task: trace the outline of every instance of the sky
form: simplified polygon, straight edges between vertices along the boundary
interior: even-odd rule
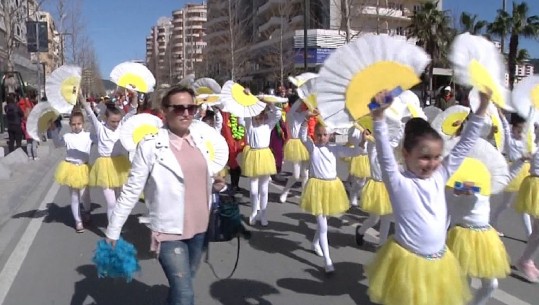
[[[84,10],[82,18],[86,23],[87,31],[92,40],[98,59],[103,79],[107,77],[114,66],[124,61],[137,59],[144,60],[145,56],[145,38],[150,33],[150,29],[160,17],[172,15],[172,11],[182,8],[186,2],[197,3],[203,2],[199,0],[184,1],[180,0],[84,0]],[[443,0],[443,9],[452,11],[452,15],[457,19],[461,12],[466,11],[474,14],[478,14],[480,18],[489,21],[493,21],[497,9],[501,8],[502,0]],[[527,49],[532,58],[539,58],[539,41],[529,41],[522,41],[522,47]],[[529,0],[530,13],[539,15],[539,0]],[[511,8],[512,0],[507,1],[509,12]]]

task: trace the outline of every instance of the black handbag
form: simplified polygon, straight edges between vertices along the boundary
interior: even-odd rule
[[[218,276],[213,267],[209,262],[209,242],[225,242],[237,238],[237,249],[236,260],[233,269],[226,279],[232,277],[239,263],[240,247],[240,236],[242,235],[246,238],[250,238],[250,232],[245,229],[241,221],[241,216],[239,207],[233,196],[225,193],[218,194],[215,194],[210,213],[209,225],[206,234],[206,238],[207,248],[205,262],[209,265],[212,272],[217,279],[223,279]]]

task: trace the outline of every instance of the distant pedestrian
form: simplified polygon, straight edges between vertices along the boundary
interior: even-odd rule
[[[435,106],[439,108],[443,111],[452,106],[457,104],[451,90],[451,86],[446,86],[442,91],[436,101],[436,102]]]
[[[23,132],[22,127],[22,122],[24,118],[24,113],[16,102],[15,94],[8,94],[6,101],[7,103],[5,107],[4,112],[5,113],[9,139],[8,142],[8,151],[9,153],[13,152],[16,148],[20,148],[22,145]]]

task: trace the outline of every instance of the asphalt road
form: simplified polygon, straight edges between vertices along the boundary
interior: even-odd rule
[[[159,264],[149,251],[149,230],[139,223],[136,216],[145,213],[145,207],[141,205],[136,207],[124,228],[123,237],[136,245],[142,270],[130,284],[118,279],[99,279],[91,260],[97,241],[103,238],[106,222],[106,212],[102,195],[96,189],[91,192],[95,209],[92,224],[83,234],[75,233],[69,203],[68,191],[53,184],[48,194],[37,201],[34,208],[19,211],[12,218],[11,222],[27,222],[26,230],[18,238],[18,243],[8,250],[11,254],[5,265],[0,267],[0,303],[5,305],[48,304],[72,305],[163,304],[167,292],[166,279]],[[252,239],[242,240],[239,267],[232,278],[220,280],[214,277],[208,264],[202,263],[198,273],[195,285],[197,304],[211,305],[216,304],[237,305],[248,304],[273,305],[290,304],[328,305],[372,304],[366,294],[367,285],[363,272],[363,264],[368,263],[376,249],[373,245],[377,240],[376,231],[368,230],[366,240],[372,243],[360,249],[355,245],[353,232],[356,225],[367,217],[354,208],[344,217],[351,223],[345,224],[335,217],[330,220],[329,242],[336,271],[332,277],[325,277],[323,270],[323,259],[314,255],[310,250],[311,242],[315,228],[315,220],[313,216],[303,213],[297,205],[298,197],[290,197],[286,204],[276,203],[283,187],[273,184],[270,188],[269,227],[252,227]],[[539,304],[539,286],[524,282],[516,275],[500,281],[500,288],[489,305],[509,304],[514,305]],[[502,215],[501,226],[506,235],[504,241],[514,261],[524,249],[524,234],[518,218],[510,209]],[[210,263],[219,275],[225,276],[231,269],[235,259],[236,241],[211,245]],[[243,215],[250,215],[245,191],[241,207]],[[247,180],[242,179],[242,186],[247,188]]]

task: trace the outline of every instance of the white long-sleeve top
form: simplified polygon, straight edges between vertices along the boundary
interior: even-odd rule
[[[526,142],[524,139],[520,139],[520,140],[513,138],[510,125],[504,115],[500,116],[502,123],[505,139],[505,144],[504,142],[506,156],[510,162],[513,162],[520,159],[525,155],[527,151]]]
[[[67,133],[60,137],[58,129],[56,129],[51,131],[53,141],[56,147],[66,147],[66,154],[65,161],[76,164],[85,164],[89,163],[89,157],[92,144],[96,142],[96,137],[89,132],[83,131],[79,133]]]
[[[466,195],[457,195],[452,188],[446,188],[446,198],[451,217],[451,223],[454,225],[477,226],[488,226],[490,219],[490,196],[480,194]],[[474,156],[481,152],[489,155],[489,168],[491,176],[491,194],[497,194],[503,191],[510,182],[520,171],[523,164],[522,160],[515,161],[509,168],[503,156],[487,141],[479,138],[472,149],[475,151]]]
[[[384,120],[374,121],[374,129],[378,158],[382,171],[383,180],[387,188],[390,198],[394,213],[396,226],[395,239],[399,244],[414,253],[422,255],[432,255],[444,249],[446,237],[447,211],[445,196],[445,186],[448,179],[459,167],[479,136],[483,121],[483,117],[472,115],[466,126],[459,142],[444,159],[442,163],[432,176],[426,179],[421,179],[408,170],[401,173],[390,144],[387,126]]]
[[[321,146],[315,145],[311,139],[307,135],[307,128],[306,124],[302,124],[300,131],[300,138],[306,147],[310,157],[309,175],[314,178],[326,180],[333,180],[337,178],[337,158],[353,157],[361,154],[362,150],[358,143],[354,143],[354,147],[350,147],[341,145],[329,144]]]
[[[539,150],[532,155],[532,157],[530,163],[530,175],[535,176],[539,176]]]
[[[112,130],[102,123],[98,119],[88,104],[85,104],[84,106],[88,117],[90,118],[94,127],[97,138],[97,143],[98,153],[99,157],[112,157],[124,155],[127,156],[128,154],[127,150],[123,147],[119,139],[120,137],[120,128],[123,123],[130,117],[136,113],[136,107],[131,106],[130,110],[123,118],[116,130]]]
[[[300,136],[300,132],[301,126],[305,120],[305,119],[307,115],[307,111],[301,111],[297,110],[295,111],[291,111],[287,114],[286,118],[286,122],[290,131],[290,137],[293,139],[298,139]]]
[[[281,110],[273,105],[269,105],[270,109],[270,113],[268,114],[268,118],[262,123],[255,125],[252,118],[245,118],[246,135],[248,145],[253,149],[257,149],[268,148],[270,143],[271,136],[271,132],[281,117]]]

